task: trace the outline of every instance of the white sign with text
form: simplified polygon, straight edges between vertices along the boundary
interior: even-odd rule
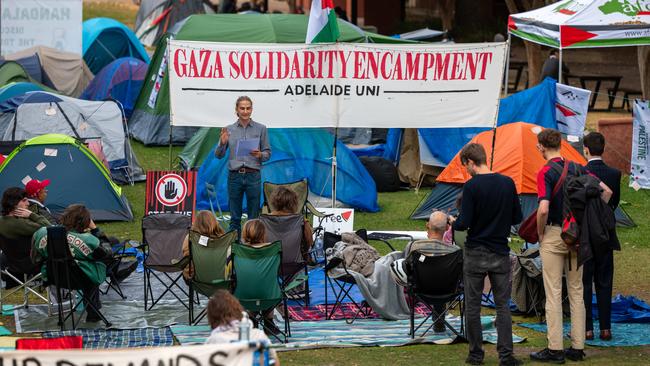
[[[314,228],[319,226],[320,223],[325,231],[338,234],[345,232],[353,232],[354,214],[354,209],[350,208],[317,208],[317,210],[327,215],[332,215],[322,219],[322,223],[320,218],[316,216],[313,217],[313,226]]]
[[[0,5],[0,55],[8,55],[29,48],[37,46],[45,46],[82,55],[82,0],[1,0]]]

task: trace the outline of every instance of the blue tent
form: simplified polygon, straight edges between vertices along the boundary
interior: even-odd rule
[[[551,78],[546,78],[543,82],[536,86],[514,94],[501,100],[499,110],[497,126],[515,122],[524,122],[533,123],[548,128],[557,128],[555,115],[556,81]],[[470,141],[474,136],[489,128],[440,128],[436,129],[419,129],[419,132],[433,156],[446,164],[450,162],[458,151]],[[439,143],[444,140],[444,144]]]
[[[3,86],[5,87],[0,88],[0,104],[7,100],[24,94],[28,92],[35,91],[43,91],[43,88],[34,83],[26,82],[16,82]]]
[[[287,183],[297,181],[304,178],[308,178],[310,191],[323,197],[331,197],[331,161],[333,141],[333,134],[321,129],[269,129],[269,139],[272,151],[271,159],[265,163],[262,173],[262,180],[277,183]],[[337,200],[357,209],[373,212],[378,212],[377,194],[374,181],[354,154],[343,143],[337,142]],[[211,152],[202,164],[197,177],[197,209],[207,209],[220,207],[224,211],[228,211],[227,188],[227,158],[216,159],[213,148]],[[217,197],[209,195],[206,183],[213,186]]]
[[[121,103],[126,117],[129,118],[132,114],[135,103],[138,96],[147,72],[148,65],[141,60],[131,57],[123,57],[112,62],[103,68],[95,77],[81,95],[79,99],[94,100],[103,100],[110,98],[117,100]]]
[[[97,74],[102,68],[118,58],[125,57],[135,57],[149,64],[150,59],[141,43],[132,31],[123,24],[113,19],[107,18],[93,18],[83,22],[83,58],[93,74]]]

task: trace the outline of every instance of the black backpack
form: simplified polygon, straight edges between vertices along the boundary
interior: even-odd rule
[[[569,171],[563,184],[562,221],[562,226],[561,237],[569,249],[578,249],[579,245],[580,232],[585,210],[588,200],[596,198],[600,200],[601,189],[599,185],[599,181],[594,177],[588,174],[583,174],[575,162],[565,161],[565,164],[569,164]],[[562,168],[559,164],[552,162],[551,167],[557,171],[562,172]]]

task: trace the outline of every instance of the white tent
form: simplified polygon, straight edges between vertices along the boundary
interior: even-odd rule
[[[529,41],[560,49],[650,45],[650,1],[646,0],[632,1],[606,0],[564,0],[535,10],[509,15],[508,28],[509,33]]]
[[[631,1],[609,0],[563,0],[544,7],[526,12],[510,15],[508,21],[508,37],[514,35],[528,41],[559,49],[559,71],[558,80],[561,80],[562,68],[562,49],[568,49],[650,45],[650,0]]]

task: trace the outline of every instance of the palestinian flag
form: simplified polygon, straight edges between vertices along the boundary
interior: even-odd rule
[[[312,0],[307,32],[305,41],[307,44],[316,43],[326,43],[335,42],[339,39],[340,34],[337,22],[337,18],[334,9],[333,0]]]

